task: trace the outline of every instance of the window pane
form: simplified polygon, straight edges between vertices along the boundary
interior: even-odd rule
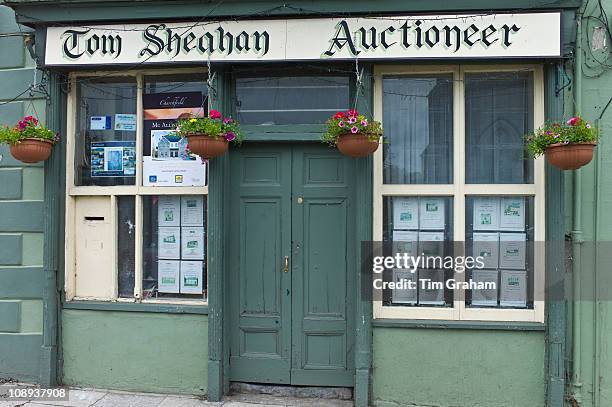
[[[453,278],[454,270],[442,268],[441,260],[452,253],[453,221],[453,202],[451,197],[383,197],[383,239],[387,255],[407,254],[415,257],[421,255],[424,262],[411,270],[403,269],[386,270],[383,274],[383,280],[387,282],[405,280],[415,281],[417,289],[383,290],[383,306],[437,307],[453,307],[453,291],[445,287],[444,281]],[[436,287],[440,282],[442,286]]]
[[[135,185],[136,155],[135,143],[136,137],[136,85],[133,79],[129,78],[86,80],[79,82],[77,94],[78,106],[77,132],[75,143],[75,186],[86,186],[97,185],[102,186],[125,185]]]
[[[338,110],[347,110],[349,106],[349,77],[316,76],[318,77],[276,77],[242,78],[236,79],[236,90],[238,119],[242,124],[251,125],[313,124],[323,123]]]
[[[206,196],[198,195],[165,195],[145,197],[143,208],[144,223],[143,254],[143,299],[164,297],[201,299],[206,297]]]
[[[135,239],[136,235],[135,222],[135,196],[119,196],[117,199],[118,214],[117,235],[117,257],[118,281],[118,291],[119,297],[133,298],[134,294],[135,278]]]
[[[525,150],[524,135],[533,130],[533,113],[534,107],[533,72],[512,72],[510,73],[481,73],[465,75],[466,131],[466,182],[478,184],[533,183],[533,160],[526,157]]]
[[[384,163],[384,184],[449,184],[453,182],[453,84],[452,75],[440,75],[438,76],[415,76],[385,77],[383,81],[383,123],[386,141],[383,145]]]
[[[197,156],[189,152],[187,138],[182,138],[173,134],[179,118],[194,117],[202,117],[206,114],[208,105],[207,88],[204,78],[204,74],[191,74],[193,75],[149,76],[145,78],[145,87],[143,95],[144,120],[143,127],[143,186],[206,186],[206,168]]]
[[[466,242],[467,254],[476,257],[481,256],[484,267],[466,271],[466,282],[471,280],[475,283],[494,283],[487,288],[466,290],[466,306],[478,308],[484,307],[493,308],[533,308],[534,238],[533,197],[517,196],[519,197],[466,197]]]

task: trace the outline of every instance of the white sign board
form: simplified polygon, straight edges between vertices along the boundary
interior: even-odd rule
[[[47,27],[45,62],[47,66],[76,65],[141,64],[177,62],[230,61],[275,61],[373,59],[556,57],[561,56],[561,12],[502,14],[479,13],[455,15],[379,16],[347,18],[320,18],[194,22],[133,24],[62,27]]]

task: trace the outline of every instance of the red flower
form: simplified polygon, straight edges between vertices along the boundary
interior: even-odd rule
[[[210,114],[209,112],[209,117],[212,119],[220,119],[221,117],[221,116],[220,112],[214,109],[211,109]]]
[[[348,116],[353,117],[355,117],[359,115],[359,112],[357,110],[353,109],[349,109],[347,112]]]
[[[579,117],[573,117],[567,121],[567,124],[571,126],[573,126],[579,123],[580,119]]]
[[[334,117],[334,119],[342,119],[346,118],[346,117],[345,113],[341,112],[337,112]]]

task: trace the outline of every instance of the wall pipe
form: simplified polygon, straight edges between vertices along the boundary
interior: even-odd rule
[[[581,170],[574,170],[573,175],[573,207],[571,236],[572,242],[572,256],[573,260],[572,265],[573,289],[573,324],[572,357],[573,361],[572,372],[572,396],[577,403],[581,405],[582,397],[582,369],[581,352],[582,348],[581,337],[582,324],[581,317],[581,283],[580,278],[581,256],[581,246],[583,242],[582,225],[582,218],[581,214],[582,208],[582,193]],[[574,82],[574,114],[579,115],[582,107],[582,65],[583,61],[582,48],[582,19],[583,11],[579,10],[576,15],[577,23],[575,51]]]

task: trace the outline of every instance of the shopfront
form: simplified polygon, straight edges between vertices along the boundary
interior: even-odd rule
[[[561,23],[570,17],[567,10],[469,11],[455,13],[394,11],[393,15],[373,10],[366,16],[306,15],[296,9],[284,16],[245,15],[238,18],[136,18],[37,26],[37,51],[58,87],[56,115],[65,135],[46,171],[61,180],[48,187],[65,198],[52,204],[48,230],[66,242],[53,247],[62,294],[59,321],[59,380],[66,384],[123,389],[206,394],[210,400],[220,400],[233,382],[352,388],[356,405],[542,405],[558,397],[560,377],[550,367],[550,315],[543,294],[549,260],[525,249],[529,244],[558,238],[547,220],[558,215],[549,200],[559,199],[558,175],[541,160],[525,159],[523,136],[556,115],[557,62],[565,55]],[[415,252],[435,251],[438,244],[461,241],[488,254],[485,270],[460,273],[456,282],[497,282],[496,289],[462,291],[436,284],[372,299],[362,272],[362,241],[392,242]],[[172,133],[179,118],[206,115],[213,108],[241,122],[246,140],[223,156],[205,162],[190,154],[186,141]],[[349,158],[319,141],[325,121],[337,112],[353,108],[383,124],[385,141],[371,158]],[[413,277],[394,271],[384,279],[425,278],[434,283],[453,278],[453,272],[423,267]]]

